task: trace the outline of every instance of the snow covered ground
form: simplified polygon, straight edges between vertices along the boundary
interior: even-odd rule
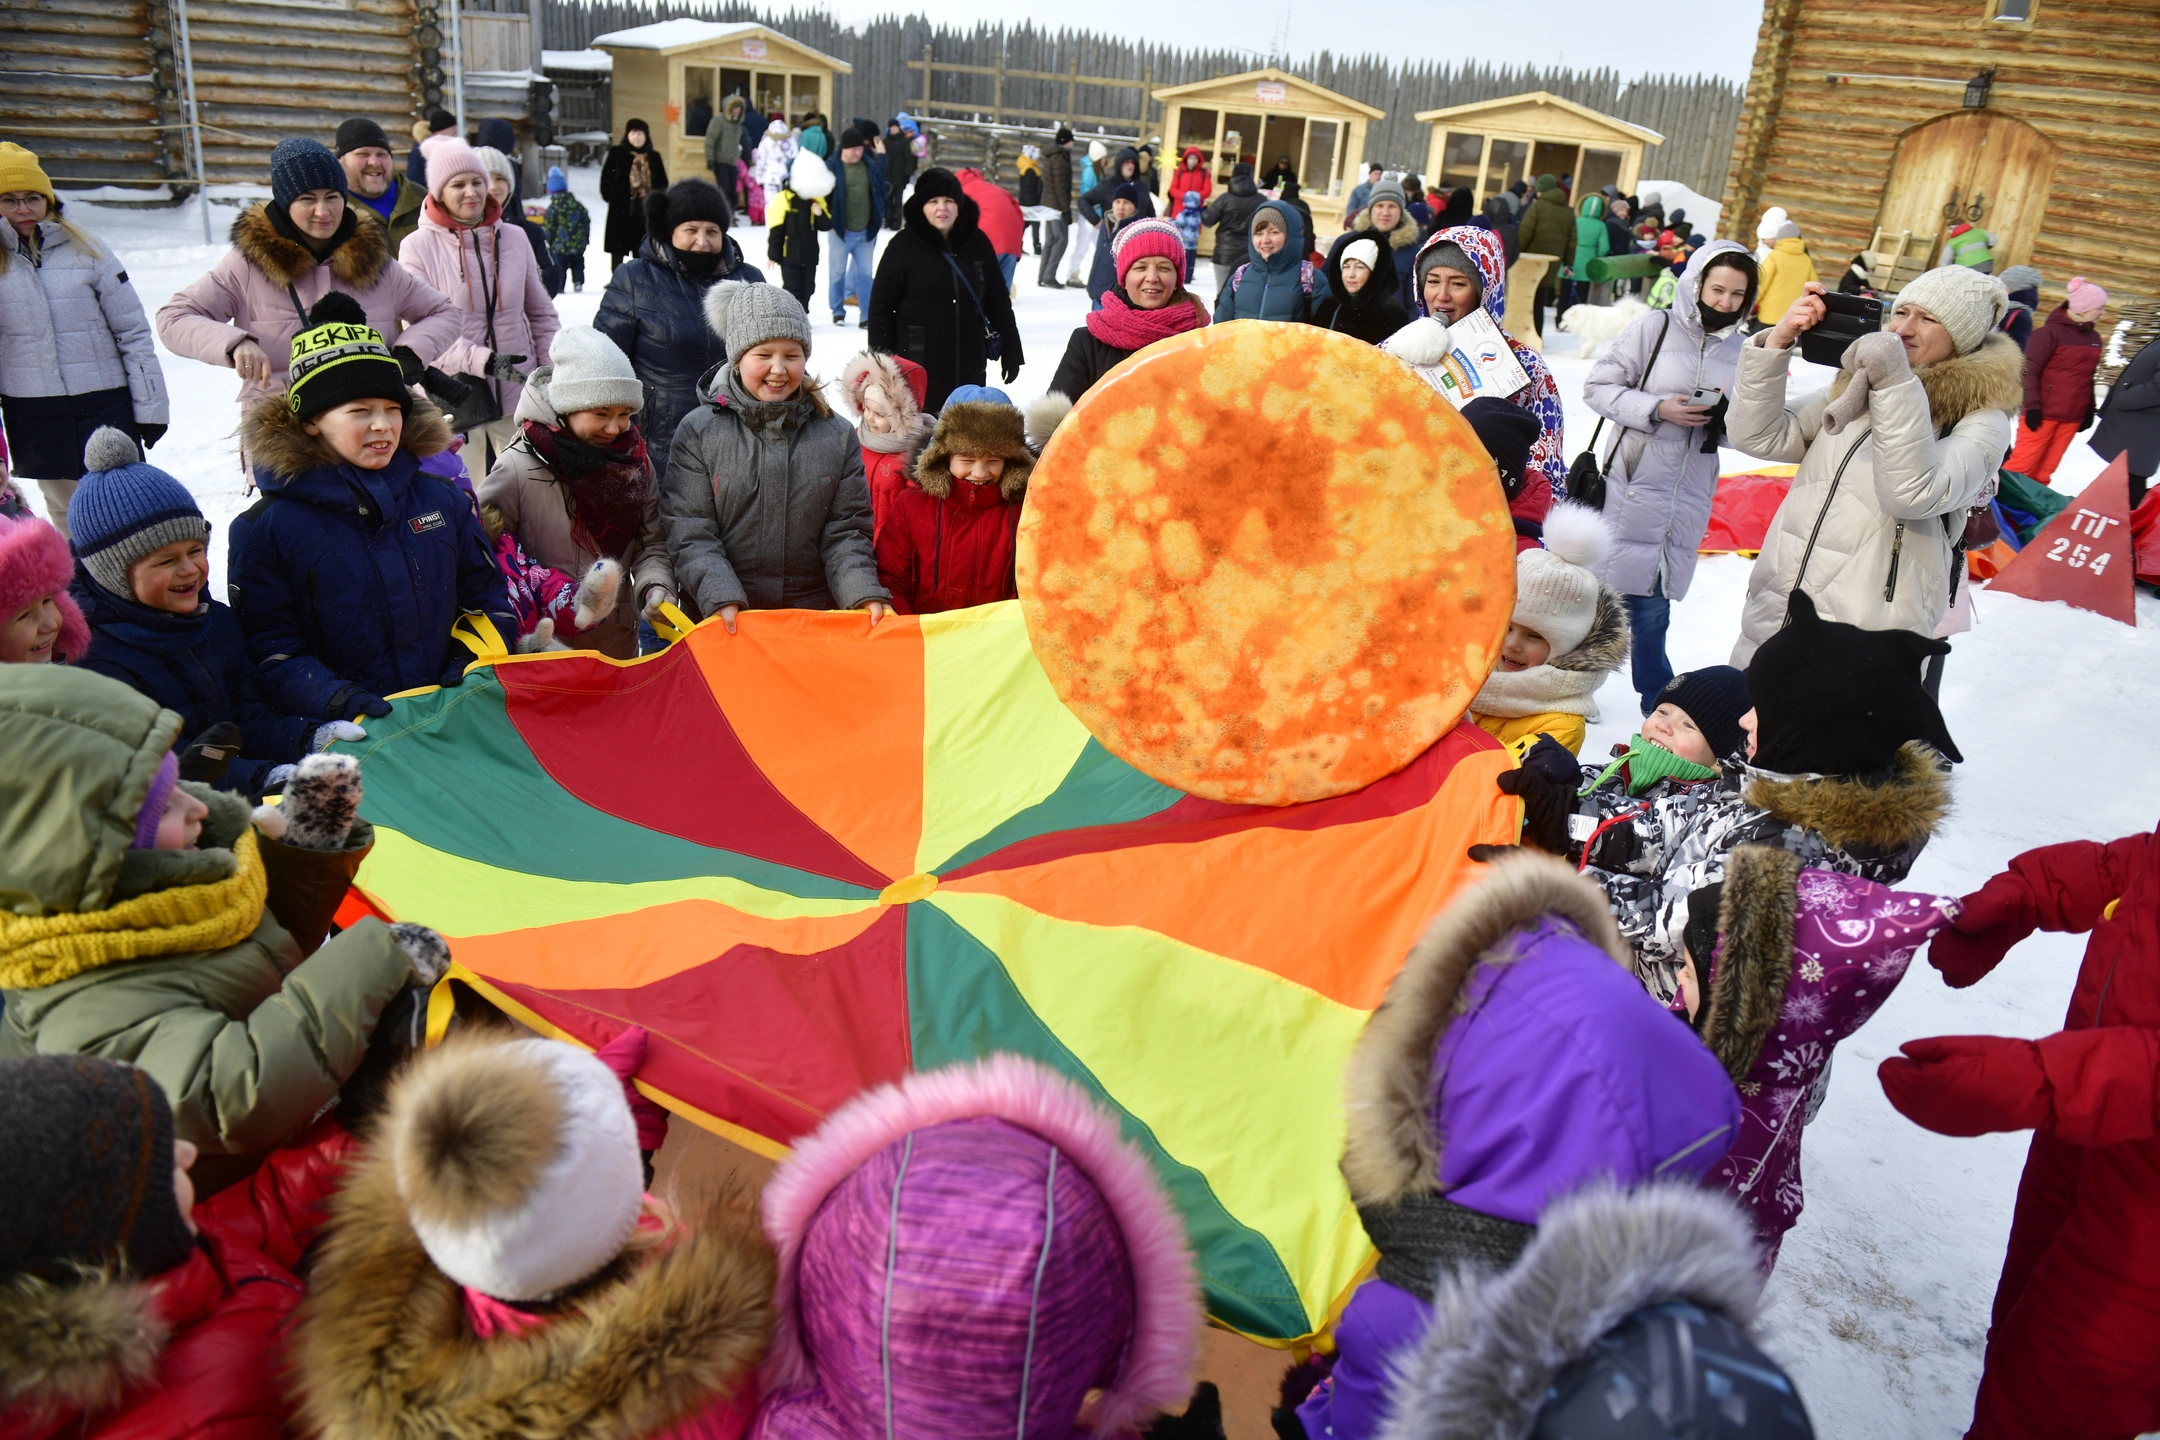
[[[1822,1436],[1846,1440],[1941,1440],[1965,1429],[2026,1136],[1949,1140],[1915,1128],[1888,1107],[1872,1070],[1907,1038],[1950,1033],[2046,1034],[2059,1026],[2075,974],[2083,937],[2035,936],[1975,990],[1951,992],[1920,962],[1881,1013],[1839,1052],[1828,1101],[1806,1139],[1807,1211],[1787,1240],[1768,1298],[1780,1355],[1792,1365]],[[1943,710],[1967,760],[1957,771],[1958,809],[1908,880],[1907,888],[1955,895],[1973,889],[2021,849],[2067,839],[2117,836],[2152,827],[2160,807],[2160,776],[2151,764],[2147,726],[2160,701],[2160,602],[2141,596],[2135,631],[2077,609],[1981,593],[1978,628],[1958,639],[1944,679]],[[232,373],[167,355],[173,426],[151,457],[191,487],[215,525],[213,566],[223,572],[223,533],[245,502],[233,436],[238,417]],[[147,310],[205,271],[225,247],[203,245],[201,216],[193,204],[149,211],[76,202],[70,213],[119,251]],[[1749,561],[1708,556],[1674,617],[1668,646],[1677,669],[1724,661],[1736,631]],[[1028,362],[1011,392],[1022,403],[1042,391],[1086,305],[1084,293],[1036,288],[1034,256],[1023,257],[1016,301]],[[1579,397],[1589,365],[1558,335],[1550,359],[1567,407],[1571,449],[1586,441],[1594,419]],[[811,370],[828,378],[865,342],[862,329],[831,326],[820,279]],[[1598,754],[1634,730],[1634,698],[1623,674],[1601,692],[1606,717],[1592,726],[1585,754]],[[565,321],[590,322],[605,284],[606,255],[588,251],[586,290],[560,298]],[[2102,467],[2079,443],[2056,478],[2063,490],[2081,489]],[[596,169],[573,171],[573,187],[603,224]],[[753,263],[764,264],[764,231],[735,231]],[[222,237],[234,215],[232,204],[213,203],[213,229]],[[1727,451],[1726,470],[1748,469],[1748,457]]]

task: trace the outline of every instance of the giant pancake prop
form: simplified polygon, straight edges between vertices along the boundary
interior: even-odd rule
[[[1336,1165],[1344,1137],[1340,1076],[1357,1034],[1423,923],[1471,876],[1466,847],[1514,839],[1519,807],[1492,783],[1510,761],[1462,712],[1495,659],[1513,601],[1513,535],[1495,470],[1455,409],[1386,354],[1311,327],[1239,322],[1164,341],[1131,358],[1074,409],[1036,467],[1020,528],[1020,601],[867,626],[861,612],[745,612],[734,636],[711,622],[633,663],[586,654],[486,655],[457,687],[405,695],[359,745],[377,839],[355,891],[377,913],[436,926],[454,948],[453,976],[541,1031],[594,1047],[634,1023],[653,1035],[640,1086],[679,1116],[774,1156],[858,1090],[915,1069],[1011,1050],[1057,1067],[1115,1110],[1182,1207],[1215,1320],[1267,1343],[1294,1344],[1325,1330],[1373,1256]],[[436,1033],[448,1019],[449,980],[431,1008]]]

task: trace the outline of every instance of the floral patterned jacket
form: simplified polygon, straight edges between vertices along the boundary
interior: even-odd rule
[[[1919,948],[1958,914],[1954,898],[1892,890],[1862,877],[1803,866],[1797,856],[1774,847],[1750,845],[1730,852],[1720,889],[1715,947],[1700,1020],[1705,1041],[1734,1079],[1743,1107],[1738,1139],[1704,1183],[1721,1186],[1745,1206],[1754,1223],[1766,1270],[1774,1265],[1783,1234],[1797,1222],[1803,1206],[1801,1144],[1811,1096],[1838,1041],[1860,1028],[1887,1001]]]

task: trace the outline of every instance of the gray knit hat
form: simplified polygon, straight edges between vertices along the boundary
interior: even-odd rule
[[[711,330],[724,341],[729,365],[738,365],[743,354],[770,339],[789,339],[800,343],[807,358],[812,346],[812,329],[801,303],[781,286],[758,283],[725,281],[711,286],[703,301],[705,317]]]
[[[1400,180],[1393,178],[1385,178],[1373,185],[1368,195],[1367,208],[1384,200],[1390,200],[1407,210],[1408,203],[1406,193]]]
[[[620,405],[643,409],[644,389],[627,357],[609,337],[589,325],[564,326],[556,335],[551,350],[552,369],[547,382],[547,397],[560,418],[576,412]]]
[[[2001,324],[2010,303],[2001,280],[1962,265],[1944,265],[1922,273],[1897,292],[1893,314],[1909,305],[1924,310],[1945,326],[1959,355],[1970,354]]]

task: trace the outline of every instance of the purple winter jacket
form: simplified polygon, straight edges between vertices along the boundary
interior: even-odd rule
[[[1428,1112],[1440,1143],[1439,1177],[1445,1198],[1482,1214],[1533,1226],[1550,1203],[1601,1179],[1627,1188],[1653,1179],[1703,1175],[1722,1159],[1740,1124],[1740,1102],[1719,1063],[1685,1024],[1647,995],[1633,975],[1568,919],[1542,912],[1484,951],[1460,987],[1461,1015],[1446,1023],[1429,1061],[1432,1086]],[[1375,1277],[1357,1289],[1336,1328],[1337,1357],[1331,1377],[1297,1409],[1309,1437],[1364,1440],[1383,1426],[1394,1361],[1416,1342],[1431,1317],[1426,1301]],[[1426,940],[1404,965],[1405,976],[1432,960]],[[1359,1081],[1353,1074],[1350,1098],[1357,1109]],[[1387,1004],[1398,1005],[1399,976]],[[1428,938],[1450,919],[1444,912]]]
[[[1955,917],[1959,906],[1952,898],[1892,889],[1861,877],[1799,866],[1797,858],[1782,850],[1751,846],[1735,849],[1725,871],[1719,910],[1719,942],[1708,980],[1705,1040],[1737,1080],[1742,1116],[1738,1138],[1708,1177],[1743,1204],[1754,1224],[1766,1273],[1775,1264],[1783,1235],[1798,1221],[1803,1203],[1800,1155],[1810,1096],[1838,1041],[1858,1030],[1892,994],[1916,952]],[[1767,1003],[1752,1008],[1775,1019],[1750,1034],[1724,1018],[1746,1010],[1735,999],[1755,986],[1783,991],[1774,1011]],[[1791,916],[1793,947],[1789,958],[1752,953],[1753,938],[1782,931],[1777,909]]]

